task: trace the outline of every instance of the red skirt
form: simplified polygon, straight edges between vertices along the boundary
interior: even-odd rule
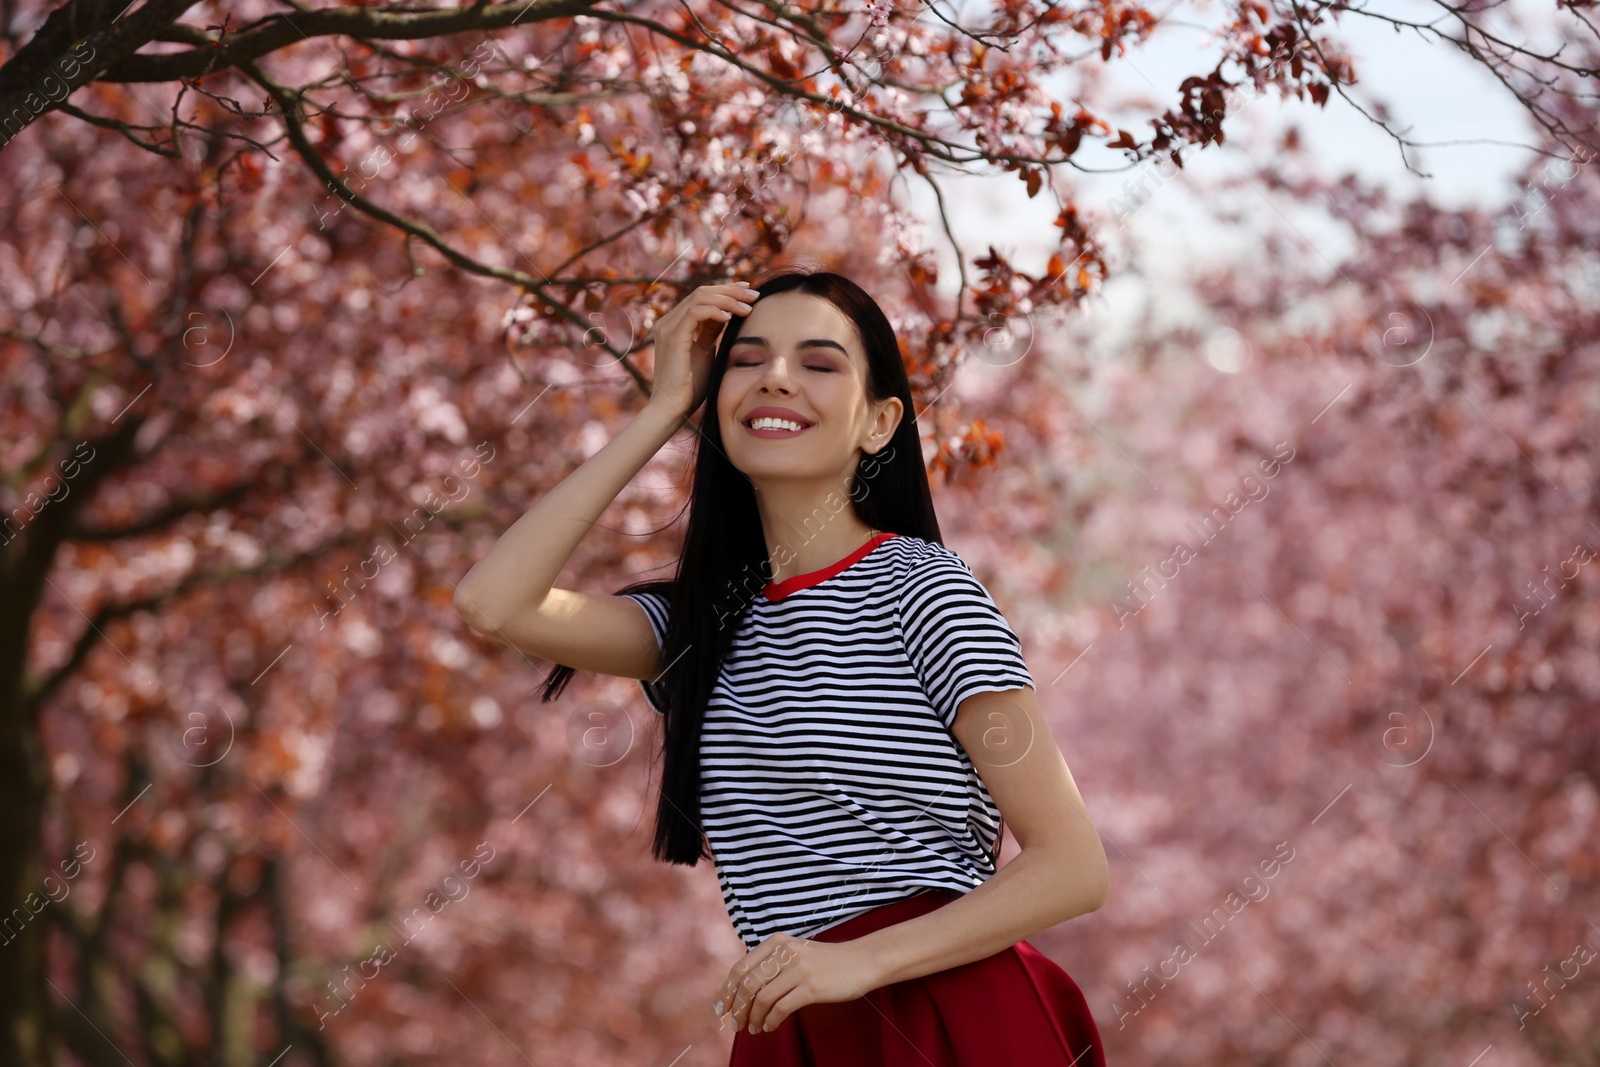
[[[729,1067],[1078,1067],[1104,1067],[1104,1053],[1095,1021],[1078,986],[1063,969],[1024,940],[987,958],[871,990],[865,996],[846,1002],[803,1005],[772,1031],[751,1035],[746,1027],[735,1035]],[[937,909],[962,895],[952,890],[932,890],[882,906],[811,936],[810,941],[846,942]]]

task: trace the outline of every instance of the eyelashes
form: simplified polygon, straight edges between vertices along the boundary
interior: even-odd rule
[[[837,373],[836,369],[828,366],[819,366],[813,365],[805,367],[805,369],[828,373]],[[730,366],[737,367],[746,367],[757,366],[758,364],[754,362],[743,362],[735,361],[730,363]]]

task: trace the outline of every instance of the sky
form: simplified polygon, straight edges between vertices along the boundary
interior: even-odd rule
[[[1374,99],[1387,103],[1392,127],[1416,142],[1480,141],[1485,143],[1410,149],[1410,160],[1427,178],[1411,173],[1395,140],[1335,93],[1324,108],[1262,92],[1229,115],[1226,145],[1184,150],[1185,168],[1168,179],[1148,176],[1149,201],[1118,223],[1112,198],[1133,203],[1123,187],[1146,166],[1093,175],[1057,167],[1057,186],[1073,193],[1081,209],[1099,218],[1113,266],[1127,270],[1105,286],[1103,304],[1089,313],[1104,321],[1106,344],[1115,344],[1118,331],[1149,310],[1145,297],[1156,287],[1164,296],[1209,258],[1247,256],[1259,229],[1293,223],[1309,257],[1335,261],[1349,249],[1344,234],[1317,214],[1257,192],[1243,224],[1223,227],[1204,219],[1194,189],[1207,179],[1242,170],[1272,152],[1289,125],[1297,126],[1306,150],[1331,177],[1348,171],[1388,185],[1395,194],[1426,195],[1442,206],[1495,205],[1524,196],[1514,177],[1537,157],[1523,145],[1533,144],[1532,123],[1523,107],[1489,73],[1451,46],[1350,14],[1332,30],[1354,60],[1358,84],[1349,91],[1370,113]],[[1026,271],[1041,272],[1059,234],[1052,225],[1058,207],[1045,193],[1030,201],[1021,180],[1011,174],[941,178],[955,233],[972,258],[994,245]],[[1181,78],[1212,69],[1216,54],[1201,28],[1216,16],[1186,2],[1143,44],[1107,64],[1106,89],[1147,98],[1146,115],[1174,106]],[[926,235],[939,257],[941,281],[954,291],[954,260],[927,186],[914,179],[902,187],[906,202],[927,224]],[[1441,9],[1415,0],[1385,0],[1383,12],[1420,21],[1437,17]],[[1125,167],[1125,153],[1097,149],[1079,154],[1095,168]],[[1162,299],[1167,317],[1204,321],[1204,309]],[[1151,128],[1128,113],[1127,127],[1143,139]],[[1071,99],[1070,89],[1052,87],[1062,98]]]

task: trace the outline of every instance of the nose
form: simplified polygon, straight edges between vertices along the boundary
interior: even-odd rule
[[[766,361],[759,388],[763,392],[775,391],[787,394],[792,392],[787,360],[783,357],[775,355],[770,359]]]

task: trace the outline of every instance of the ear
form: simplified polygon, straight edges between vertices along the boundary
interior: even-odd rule
[[[899,397],[891,397],[878,404],[869,438],[879,442],[873,447],[868,447],[864,442],[863,449],[873,456],[891,439],[898,427],[904,406]]]

